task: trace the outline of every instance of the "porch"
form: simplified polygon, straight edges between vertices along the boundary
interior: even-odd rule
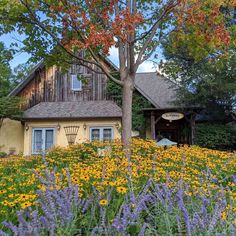
[[[190,144],[190,145],[194,144],[195,122],[196,117],[198,109],[196,108],[156,108],[146,108],[142,110],[145,112],[146,122],[146,137],[153,139],[158,141],[163,138],[166,138],[179,144]]]

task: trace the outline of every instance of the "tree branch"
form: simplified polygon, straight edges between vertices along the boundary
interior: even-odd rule
[[[33,18],[34,19],[35,25],[37,25],[44,31],[50,35],[64,51],[72,57],[82,61],[86,63],[94,64],[95,65],[102,69],[102,70],[107,77],[113,81],[121,86],[123,86],[123,82],[122,81],[117,79],[112,76],[107,68],[101,63],[99,58],[89,46],[88,49],[91,55],[95,61],[87,60],[83,58],[79,57],[73,53],[66,49],[59,39],[58,39],[56,35],[54,34],[49,30],[47,28],[42,22],[40,22],[31,10],[28,4],[25,2],[21,0],[20,0],[21,2],[26,8],[30,14]],[[81,35],[82,40],[86,40],[82,37]]]
[[[159,26],[159,24],[164,17],[166,17],[170,11],[170,10],[174,8],[178,3],[175,3],[174,5],[174,0],[173,1],[171,0],[164,10],[163,9],[163,13],[161,15],[149,31],[149,36],[146,40],[140,51],[138,55],[138,57],[135,64],[136,70],[140,64],[141,64],[144,53],[148,47],[152,40],[155,35],[156,32]]]

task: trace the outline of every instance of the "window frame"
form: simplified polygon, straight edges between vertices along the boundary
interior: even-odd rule
[[[98,141],[104,141],[103,138],[104,129],[111,129],[111,140],[107,140],[105,141],[110,141],[114,140],[114,128],[111,126],[92,126],[94,127],[90,127],[90,132],[89,136],[90,138],[90,142],[94,141],[92,139],[92,130],[97,129],[99,130],[99,137],[100,137]]]
[[[32,128],[32,138],[31,153],[34,154],[39,154],[44,153],[48,150],[45,150],[46,146],[46,131],[48,130],[52,130],[53,132],[53,143],[52,147],[53,146],[55,145],[56,137],[56,133],[55,131],[56,129],[52,127],[53,128],[49,127],[46,127],[48,128]],[[42,150],[41,152],[37,152],[35,149],[34,136],[35,138],[35,131],[42,131]]]
[[[80,80],[78,80],[78,74],[72,74],[74,73],[70,74],[71,88],[72,91],[82,91],[82,81]],[[74,85],[74,80],[73,76],[75,76],[77,81],[81,82],[80,83],[80,88],[75,88]]]

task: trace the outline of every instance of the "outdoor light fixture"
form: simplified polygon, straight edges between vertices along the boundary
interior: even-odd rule
[[[57,125],[57,130],[60,131],[61,127],[59,123]]]
[[[115,124],[115,126],[118,130],[120,126],[118,122]]]
[[[83,125],[84,130],[86,130],[87,126],[85,122]]]

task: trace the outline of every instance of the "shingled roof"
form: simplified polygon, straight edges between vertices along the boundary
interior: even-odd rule
[[[122,113],[121,108],[117,106],[115,102],[109,101],[83,101],[79,102],[42,102],[25,111],[23,114],[23,119],[56,119],[61,118],[59,119],[84,118],[114,118],[121,117]]]
[[[157,108],[161,109],[162,108],[173,108],[176,106],[172,103],[176,101],[176,97],[178,85],[167,78],[161,75],[159,75],[155,72],[150,72],[148,73],[138,73],[136,74],[135,83],[135,88],[147,99]]]

